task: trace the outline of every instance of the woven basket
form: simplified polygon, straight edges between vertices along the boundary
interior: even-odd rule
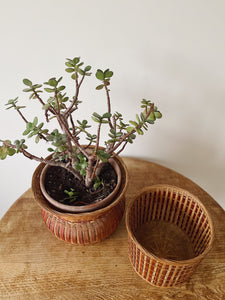
[[[151,284],[158,287],[172,287],[183,283],[188,280],[192,273],[211,247],[213,239],[213,227],[211,219],[207,211],[198,198],[183,189],[172,186],[164,185],[155,185],[144,189],[129,205],[126,212],[126,224],[128,233],[129,247],[129,255],[131,263],[138,274],[144,279]]]

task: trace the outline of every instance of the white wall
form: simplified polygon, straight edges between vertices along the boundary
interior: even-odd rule
[[[29,119],[38,114],[38,105],[31,107],[26,95],[20,91],[24,88],[22,81],[26,76],[36,82],[42,82],[53,76],[65,75],[64,83],[70,84],[69,77],[64,71],[64,62],[66,57],[81,56],[86,63],[92,65],[94,69],[110,67],[114,72],[111,89],[112,89],[113,109],[126,113],[128,121],[134,115],[141,99],[145,97],[153,99],[163,113],[163,118],[144,136],[138,139],[136,144],[127,148],[123,155],[147,159],[171,168],[190,178],[211,194],[218,203],[225,208],[225,160],[224,156],[225,142],[225,80],[225,1],[189,0],[128,0],[88,0],[84,1],[70,0],[48,0],[30,1],[26,0],[14,1],[0,1],[0,80],[1,84],[0,111],[0,139],[14,139],[21,137],[25,125],[13,111],[5,111],[4,104],[11,98],[19,96],[22,103],[28,105],[28,110],[24,112]],[[37,164],[19,155],[0,162],[1,177],[0,184],[0,218],[4,214],[13,202],[30,187],[31,177]],[[81,97],[84,103],[78,119],[91,111],[105,111],[103,92],[95,91],[96,81],[93,77],[85,82]],[[34,153],[41,152],[44,157],[46,152],[44,147],[34,145]]]

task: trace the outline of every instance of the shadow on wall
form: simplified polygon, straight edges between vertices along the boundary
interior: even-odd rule
[[[164,157],[166,159],[154,159],[154,156],[142,157],[142,158],[159,164],[174,170],[195,182],[207,192],[212,195],[213,198],[225,207],[224,197],[225,193],[225,156],[222,160],[217,154],[216,149],[212,145],[203,143],[203,142],[192,139],[188,139],[183,137],[173,136],[169,133],[161,133],[161,139],[164,139],[165,143],[163,150],[160,151],[160,157]],[[142,146],[142,149],[150,149],[147,144]],[[157,148],[153,149],[152,153],[157,153]]]

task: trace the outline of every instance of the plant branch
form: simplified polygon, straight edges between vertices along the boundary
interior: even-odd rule
[[[38,93],[34,90],[33,91],[36,97],[43,106],[45,105],[44,101],[42,100]],[[56,115],[56,111],[53,106],[51,106],[47,109],[53,114]]]
[[[73,134],[74,137],[76,135],[76,131],[74,122],[71,114],[69,116],[72,128]]]
[[[72,111],[73,107],[75,104],[78,98],[80,87],[83,82],[85,75],[83,75],[79,83],[78,82],[77,78],[75,81],[76,83],[76,90],[75,95],[71,104],[66,110],[64,113],[65,116],[68,117],[69,113]]]
[[[105,80],[104,82],[104,86],[106,91],[107,99],[108,113],[112,114],[111,113],[111,102],[108,88],[107,87]],[[115,129],[111,121],[111,120],[110,116],[108,119],[109,125],[111,129]]]
[[[55,161],[50,159],[50,160],[42,158],[43,157],[38,157],[32,154],[23,148],[20,148],[19,151],[26,157],[32,160],[39,161],[37,162],[48,164],[48,165],[62,167],[66,169],[72,173],[77,179],[82,181],[83,179],[79,172],[70,166],[69,167],[66,163],[60,162]],[[17,149],[18,148],[14,145],[5,141],[2,142],[5,144],[5,145],[15,149]]]
[[[140,129],[142,126],[143,125],[138,125],[137,127],[132,130],[128,133],[122,136],[120,140],[113,148],[109,149],[108,153],[110,154],[116,150],[130,135],[136,132],[136,129]],[[154,102],[150,107],[150,108],[148,112],[145,117],[145,119],[146,121],[153,110],[154,108]]]
[[[28,122],[27,120],[21,112],[20,109],[16,109],[21,117],[24,121],[25,123],[29,123]]]
[[[24,116],[20,110],[21,109],[16,109],[19,114],[26,124],[29,123],[28,121]],[[39,133],[38,132],[38,136],[46,141],[47,141],[47,140],[44,135],[43,135]],[[35,128],[36,130],[36,127]]]
[[[60,125],[63,131],[68,137],[69,139],[73,141],[74,145],[76,146],[79,151],[80,152],[87,158],[89,158],[89,156],[86,151],[82,148],[78,141],[78,139],[73,136],[69,129],[67,122],[65,122],[65,120],[63,116],[59,114],[60,115],[57,115]]]
[[[126,141],[121,149],[114,155],[112,157],[118,156],[125,148],[128,142]]]
[[[100,136],[101,127],[102,123],[100,121],[98,128],[97,134],[97,138],[95,148],[94,155],[92,156],[96,157],[99,146]]]
[[[60,105],[59,100],[57,94],[57,89],[55,89],[55,97],[57,105],[57,113],[60,114]]]
[[[95,174],[99,164],[99,159],[97,159],[96,163],[93,170],[91,177],[91,180],[92,182],[95,176]]]

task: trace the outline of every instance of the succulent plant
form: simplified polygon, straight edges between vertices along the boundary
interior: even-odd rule
[[[136,119],[128,122],[124,121],[123,115],[118,112],[112,113],[111,107],[110,90],[111,81],[113,73],[110,69],[102,70],[98,69],[95,74],[96,78],[100,82],[95,89],[100,90],[105,90],[107,103],[105,113],[101,114],[94,112],[91,117],[93,121],[97,123],[97,132],[91,133],[91,126],[86,119],[82,120],[74,119],[80,104],[79,95],[82,84],[84,79],[92,75],[90,65],[85,66],[78,56],[73,59],[67,59],[65,63],[66,67],[65,71],[70,74],[75,86],[75,93],[71,99],[65,92],[65,86],[61,83],[63,78],[51,78],[43,84],[34,84],[30,79],[24,79],[23,82],[26,87],[23,91],[30,94],[29,98],[40,103],[45,117],[46,123],[39,123],[36,116],[29,121],[25,116],[22,110],[26,107],[18,104],[18,97],[14,99],[9,100],[6,105],[7,109],[15,109],[25,123],[26,127],[22,135],[28,138],[34,138],[36,143],[44,141],[51,145],[46,149],[53,154],[51,159],[36,156],[29,151],[24,138],[13,142],[9,140],[0,140],[0,159],[4,159],[17,153],[21,153],[28,158],[53,166],[59,166],[65,168],[70,172],[78,179],[84,182],[87,188],[98,186],[100,181],[98,177],[102,167],[110,157],[114,157],[121,153],[128,144],[132,144],[137,135],[143,135],[156,120],[163,116],[151,100],[142,99],[141,104],[142,113],[136,115]],[[108,133],[108,139],[104,141],[104,148],[100,147],[100,141],[101,131],[104,126]],[[54,118],[58,120],[59,128],[50,131],[46,126]],[[85,136],[87,143],[86,147],[80,144],[80,139],[81,135]],[[42,96],[43,91],[48,95],[44,99]],[[68,196],[74,196],[71,192],[67,192]],[[92,150],[90,152],[90,146],[92,146]]]

